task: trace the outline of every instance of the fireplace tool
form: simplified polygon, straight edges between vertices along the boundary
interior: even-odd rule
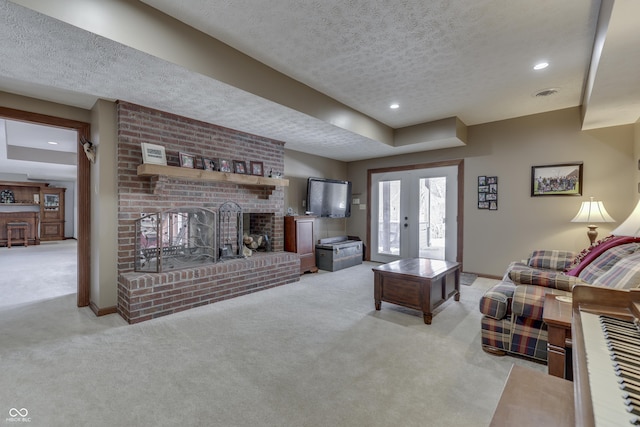
[[[242,209],[235,202],[226,202],[219,208],[220,230],[220,258],[230,258],[235,256],[233,248],[233,244],[231,238],[233,236],[232,227],[232,214],[236,216],[235,228],[238,240],[236,243],[238,248],[241,248],[242,221]]]

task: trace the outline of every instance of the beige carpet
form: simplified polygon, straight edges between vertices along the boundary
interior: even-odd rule
[[[8,421],[11,408],[28,410],[29,426],[482,426],[488,425],[513,362],[544,372],[547,367],[517,358],[491,356],[481,351],[479,297],[494,281],[480,278],[471,286],[463,286],[461,302],[447,301],[435,314],[432,325],[424,325],[421,313],[383,302],[381,311],[374,310],[372,262],[340,271],[305,275],[299,282],[131,326],[115,314],[98,318],[87,308],[75,309],[75,294],[33,303],[0,307],[0,425],[24,425]]]
[[[53,297],[77,293],[77,241],[73,240],[58,241],[43,242],[39,245],[24,246],[0,247],[0,308],[15,305],[32,303]]]

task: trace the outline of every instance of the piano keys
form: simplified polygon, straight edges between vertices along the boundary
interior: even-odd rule
[[[618,290],[588,286],[576,286],[573,291],[573,317],[572,324],[573,348],[574,394],[576,425],[593,426],[623,426],[640,425],[640,332],[638,328],[640,316],[640,290]]]
[[[604,328],[607,321],[612,318],[587,312],[580,312],[585,339],[585,347],[592,401],[594,405],[594,415],[598,426],[619,426],[636,425],[640,418],[633,413],[629,413],[625,401],[628,392],[634,394],[633,390],[625,390],[624,377],[621,377],[616,364],[612,359],[615,354]],[[636,392],[635,397],[640,397]],[[631,321],[631,326],[635,327]]]

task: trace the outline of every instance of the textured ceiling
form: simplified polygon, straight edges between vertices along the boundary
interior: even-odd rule
[[[324,94],[394,129],[454,116],[471,125],[581,105],[590,65],[600,2],[593,0],[547,0],[510,2],[491,0],[358,0],[270,0],[266,8],[264,0],[142,0],[149,5],[209,35]],[[408,153],[447,146],[422,143],[394,147],[350,131],[159,58],[16,4],[37,2],[0,0],[0,90],[90,109],[97,98],[120,99],[286,142],[286,148],[346,161]],[[624,16],[615,22],[623,34],[604,46],[601,64],[608,71],[597,82],[586,110],[598,110],[599,126],[619,124],[621,115],[605,115],[612,98],[625,100],[613,103],[628,124],[640,116],[640,84],[627,87],[638,79],[637,66],[627,58],[639,58],[638,25],[626,26]],[[640,4],[637,0],[616,0],[631,21]],[[543,59],[551,64],[545,71],[534,72],[531,66]],[[535,92],[554,87],[559,93],[548,97],[535,97]],[[402,105],[397,111],[387,108],[392,101]]]
[[[290,149],[293,145],[302,151],[324,156],[333,155],[344,160],[398,154],[411,151],[415,148],[394,148],[253,95],[184,68],[6,1],[0,1],[0,16],[3,22],[0,26],[0,58],[0,89],[54,101],[73,95],[77,106],[91,108],[97,98],[127,101],[287,142]],[[36,82],[33,88],[24,82]]]
[[[394,128],[456,116],[469,125],[579,105],[583,86],[591,55],[599,2],[582,0],[497,1],[493,0],[314,0],[270,0],[267,8],[263,0],[142,0],[148,4],[214,37],[276,69]],[[534,98],[532,94],[550,86],[560,90],[553,100]],[[548,70],[536,74],[531,68],[542,59],[552,64]],[[401,109],[389,111],[390,102],[400,102]]]

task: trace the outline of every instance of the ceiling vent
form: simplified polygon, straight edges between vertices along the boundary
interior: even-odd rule
[[[534,94],[535,97],[547,97],[556,94],[558,91],[558,89],[554,88],[547,88],[549,89],[544,89],[539,91]]]

